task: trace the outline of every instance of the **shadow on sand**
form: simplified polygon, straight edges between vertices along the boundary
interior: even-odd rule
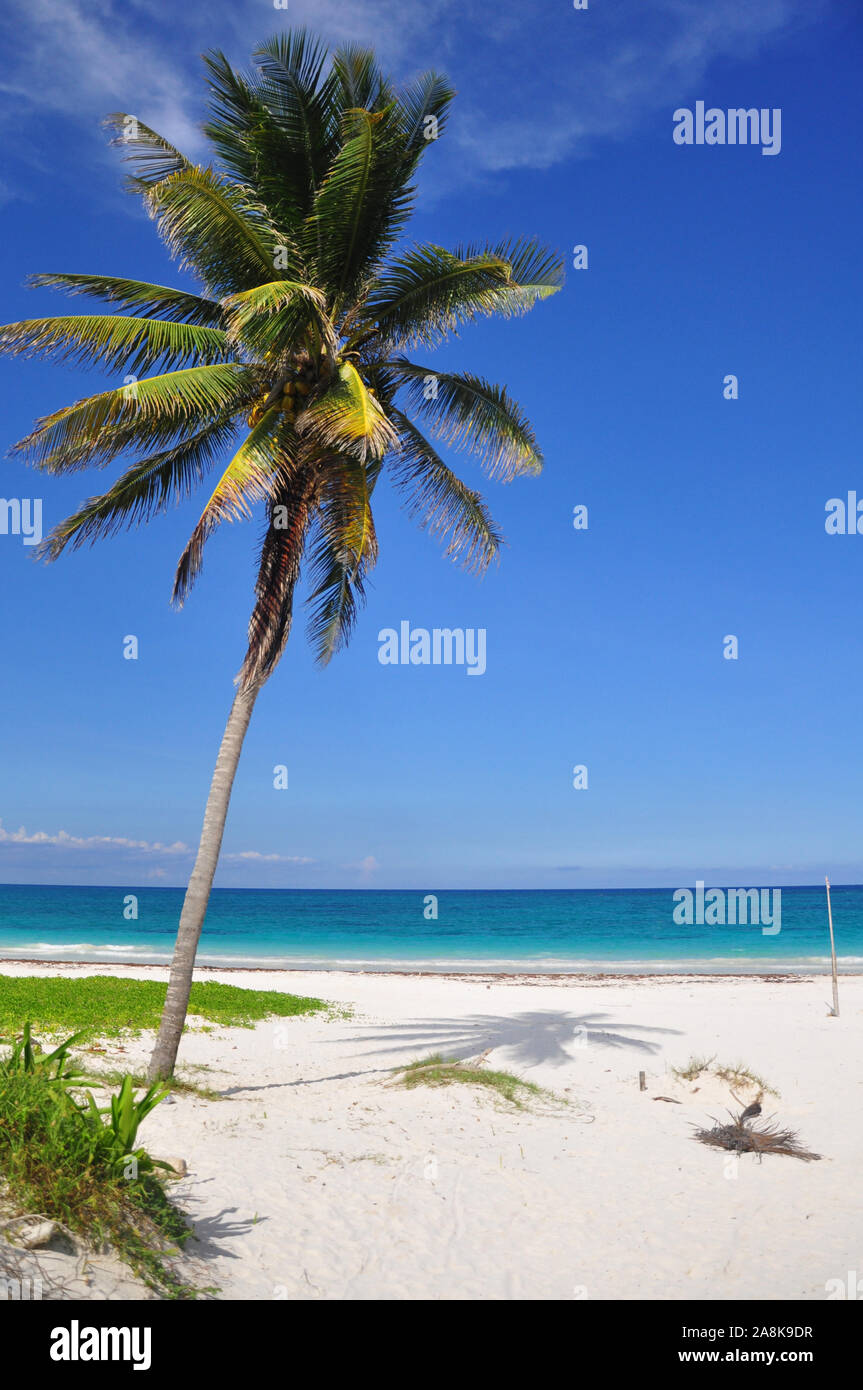
[[[678,1030],[629,1024],[612,1025],[611,1016],[605,1013],[575,1014],[560,1011],[542,1010],[506,1016],[476,1015],[458,1019],[431,1020],[411,1025],[399,1025],[359,1036],[356,1041],[384,1043],[372,1049],[370,1055],[420,1050],[424,1053],[441,1053],[449,1059],[462,1060],[492,1049],[507,1048],[513,1062],[525,1066],[542,1064],[561,1065],[571,1061],[581,1048],[592,1046],[618,1050],[625,1049],[651,1055],[660,1051],[661,1043],[653,1037],[676,1035]]]
[[[510,1063],[527,1067],[543,1064],[559,1066],[576,1060],[581,1049],[592,1047],[630,1051],[648,1057],[660,1052],[663,1038],[680,1035],[680,1030],[632,1024],[613,1024],[611,1015],[605,1013],[575,1014],[560,1011],[543,1010],[505,1016],[481,1015],[384,1026],[374,1031],[349,1035],[351,1044],[377,1043],[362,1055],[366,1058],[402,1056],[406,1061],[440,1052],[448,1060],[464,1060],[497,1048],[508,1049]],[[222,1092],[225,1097],[254,1091],[314,1085],[368,1075],[391,1069],[394,1062],[327,1075],[305,1077],[258,1086],[234,1086]],[[345,1036],[321,1041],[321,1046],[345,1046]]]

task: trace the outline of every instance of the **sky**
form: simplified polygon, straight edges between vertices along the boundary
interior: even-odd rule
[[[282,663],[259,698],[235,786],[217,885],[305,888],[555,888],[780,884],[863,881],[860,790],[863,534],[827,534],[828,502],[863,490],[860,446],[861,13],[843,0],[589,0],[587,7],[516,0],[291,0],[286,10],[260,0],[123,1],[6,0],[0,102],[3,321],[85,309],[86,302],[23,286],[33,271],[94,271],[186,285],[140,206],[122,190],[122,166],[99,124],[105,112],[127,110],[203,160],[201,51],[220,47],[240,67],[261,40],[305,22],[333,46],[350,39],[373,46],[399,82],[434,66],[459,90],[449,127],[425,156],[410,239],[444,244],[534,235],[567,258],[566,287],[522,319],[480,322],[424,361],[473,371],[507,386],[534,423],[546,462],[542,475],[504,485],[484,479],[473,456],[449,451],[448,462],[485,495],[507,540],[500,564],[479,580],[452,565],[383,485],[376,494],[380,556],[350,648],[319,670],[298,621]],[[39,565],[23,535],[0,534],[3,747],[0,771],[0,882],[182,885],[191,868],[212,768],[245,647],[260,521],[221,528],[194,593],[179,613],[168,604],[174,567],[203,502],[198,496],[139,530]],[[34,361],[1,359],[4,453],[40,415],[111,383],[107,377]],[[486,668],[380,663],[380,632],[401,625],[484,631]],[[781,146],[676,143],[674,112],[706,108],[781,111]],[[59,479],[3,459],[2,497],[41,500],[44,531],[113,479],[94,471]],[[126,637],[138,638],[137,660],[123,657]],[[587,268],[574,268],[574,247],[587,247]],[[574,507],[587,507],[587,528],[574,528]]]

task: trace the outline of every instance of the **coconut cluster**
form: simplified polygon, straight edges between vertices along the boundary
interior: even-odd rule
[[[318,367],[307,357],[297,360],[287,378],[282,385],[280,398],[271,402],[267,409],[277,409],[286,417],[289,423],[293,423],[304,406],[305,398],[308,397],[326,369],[326,347],[321,350],[321,361]],[[256,426],[266,413],[265,404],[270,398],[272,392],[267,392],[253,407],[247,419],[247,424],[251,427]]]

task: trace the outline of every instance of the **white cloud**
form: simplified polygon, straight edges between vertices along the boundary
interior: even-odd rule
[[[86,5],[72,0],[8,0],[4,7],[7,57],[0,81],[0,91],[41,110],[76,119],[92,128],[110,109],[130,110],[177,142],[201,147],[203,139],[197,129],[199,92],[177,58],[184,45],[171,45],[168,34],[150,37],[135,24],[136,6],[104,0],[87,0]],[[194,47],[187,52],[190,65],[194,60]],[[143,103],[146,113],[135,108]]]
[[[226,854],[221,857],[226,861],[248,861],[282,863],[300,865],[305,865],[318,862],[308,856],[292,856],[275,853],[264,853],[253,850]]]
[[[471,70],[485,85],[481,98],[474,98],[456,118],[455,138],[474,167],[491,172],[520,167],[547,169],[569,156],[589,153],[598,140],[629,136],[643,120],[668,107],[670,137],[671,112],[708,80],[711,66],[721,60],[744,63],[757,57],[764,48],[799,26],[816,20],[830,0],[725,0],[652,0],[619,0],[613,7],[577,12],[571,10],[553,26],[557,55],[546,54],[550,33],[532,40],[528,28],[536,17],[529,7],[522,7],[525,26],[518,39],[493,55],[493,79],[476,64]]]
[[[0,845],[19,846],[51,847],[74,851],[90,851],[94,850],[123,851],[150,856],[155,855],[190,856],[193,852],[191,847],[179,840],[171,844],[132,839],[127,837],[98,835],[84,836],[73,835],[62,829],[53,834],[40,830],[29,833],[24,826],[15,831],[5,829],[0,819]],[[222,863],[235,862],[277,863],[295,865],[310,865],[318,861],[306,856],[294,856],[276,853],[265,853],[255,850],[222,854]],[[149,877],[163,877],[166,870],[154,867]]]
[[[364,879],[369,878],[382,867],[373,855],[368,855],[360,861],[343,865],[344,869],[359,871],[361,875]]]
[[[71,835],[63,829],[53,834],[42,831],[28,833],[24,826],[13,832],[7,831],[0,820],[0,844],[56,846],[74,850],[89,850],[103,848],[134,850],[145,853],[190,854],[189,846],[179,841],[170,844],[110,836],[82,836]]]
[[[222,5],[206,0],[168,7],[160,0],[6,0],[4,67],[0,89],[15,98],[12,109],[19,123],[21,103],[91,125],[109,108],[129,110],[195,156],[200,150],[203,87],[199,53],[220,46],[238,66],[248,65],[250,51],[261,39],[290,25],[306,24],[332,45],[351,40],[374,46],[382,62],[404,78],[429,65],[448,72],[460,91],[447,140],[458,154],[452,176],[522,167],[548,168],[570,155],[587,152],[598,139],[625,136],[644,118],[667,104],[669,112],[690,96],[717,60],[748,61],[776,40],[819,18],[831,0],[652,0],[623,0],[577,13],[563,0],[538,25],[536,8],[516,0],[400,0],[396,23],[391,0],[290,0],[290,12],[268,11],[258,0]]]

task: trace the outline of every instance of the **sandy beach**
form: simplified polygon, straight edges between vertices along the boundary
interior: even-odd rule
[[[332,1013],[203,1032],[194,1018],[181,1047],[179,1073],[221,1094],[221,1101],[180,1093],[146,1119],[140,1137],[154,1155],[183,1157],[190,1171],[172,1189],[197,1230],[188,1266],[223,1299],[826,1299],[829,1283],[863,1267],[863,1219],[856,1196],[863,1123],[863,976],[841,980],[841,1018],[829,1018],[830,983],[823,978],[663,977],[554,979],[200,970],[196,978],[323,997],[338,1006]],[[672,1075],[695,1055],[747,1066],[780,1094],[764,1098],[764,1116],[775,1114],[822,1160],[728,1155],[692,1141],[693,1129],[735,1106],[726,1083],[706,1074],[689,1083]],[[391,1084],[393,1067],[435,1053],[464,1059],[486,1053],[485,1063],[537,1083],[555,1095],[519,1111],[467,1086],[405,1090]],[[111,974],[166,979],[161,968],[3,963],[3,974]],[[146,1063],[151,1037],[106,1042],[102,1063],[136,1071]]]

